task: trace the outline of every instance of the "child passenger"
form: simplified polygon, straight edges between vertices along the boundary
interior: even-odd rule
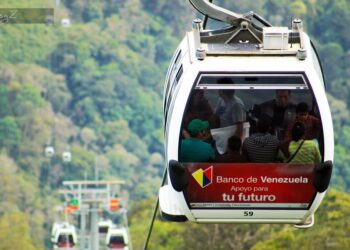
[[[246,158],[242,155],[241,154],[241,150],[242,142],[240,138],[238,136],[234,135],[228,139],[228,150],[225,154],[217,156],[216,162],[221,163],[240,162],[247,162]]]

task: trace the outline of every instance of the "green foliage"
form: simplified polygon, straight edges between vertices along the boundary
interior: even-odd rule
[[[186,247],[183,243],[182,233],[185,229],[183,225],[178,223],[171,223],[163,222],[157,219],[154,224],[153,233],[151,238],[149,242],[148,249],[160,250],[173,249],[191,249]],[[134,206],[133,210],[131,211],[129,223],[131,227],[131,236],[133,244],[133,249],[143,249],[149,227],[152,214],[154,208],[155,200],[151,199],[140,202]]]
[[[317,5],[317,14],[319,17],[314,23],[315,31],[319,36],[320,41],[324,42],[329,41],[335,41],[343,46],[347,51],[350,47],[350,35],[348,31],[348,24],[350,20],[350,14],[349,3],[347,0],[333,1],[330,2],[325,0],[320,0]],[[326,29],[322,23],[327,23],[327,27]],[[333,32],[336,30],[338,32]]]
[[[164,138],[164,134],[163,129],[160,128],[160,129],[154,131],[149,135],[148,135],[145,139],[147,143],[149,152],[161,152],[161,154],[164,150],[163,145]]]
[[[38,108],[43,107],[44,103],[40,94],[39,90],[32,86],[28,84],[23,84],[18,91],[13,91],[13,96],[14,100],[12,105],[14,114],[18,116],[21,116],[27,113],[36,108]]]
[[[39,89],[27,83],[21,84],[17,82],[11,82],[7,85],[3,86],[5,85],[0,86],[0,101],[3,105],[2,115],[0,117],[8,115],[21,116],[25,115],[28,111],[36,108],[40,108],[44,106],[44,102],[41,96]]]
[[[148,134],[152,129],[160,126],[162,121],[161,112],[162,104],[158,95],[157,95],[152,91],[148,91],[144,89],[140,88],[135,91],[134,99],[131,107],[133,111],[133,119],[129,121],[131,128],[138,132],[142,137]],[[152,120],[147,118],[152,117]]]
[[[289,11],[296,19],[296,17],[300,18],[301,17],[307,13],[307,8],[303,1],[301,0],[295,0],[289,4]]]
[[[15,118],[10,116],[6,116],[6,117],[0,120],[0,148],[1,148],[5,147],[10,148],[16,145],[20,142],[21,136],[21,132],[16,122]]]
[[[5,86],[0,86],[0,107],[1,105],[0,113],[0,117],[4,117],[10,114],[10,107],[8,99],[9,97],[9,91],[7,87]]]
[[[133,154],[129,152],[121,145],[117,144],[107,152],[107,156],[109,159],[112,170],[113,168],[114,176],[115,176],[119,179],[125,179],[134,174],[135,168],[139,163],[139,159]]]
[[[132,133],[129,128],[127,121],[123,120],[118,120],[120,121],[109,121],[105,123],[104,124],[100,129],[99,128],[100,132],[98,135],[99,139],[99,144],[104,147],[110,147],[114,145],[114,144],[118,144],[122,145],[126,143],[130,138],[131,133]]]
[[[264,9],[265,8],[270,11],[268,12],[275,13],[280,13],[282,12],[285,5],[285,1],[279,0],[267,0],[265,3]]]
[[[102,4],[97,2],[88,2],[85,7],[83,11],[82,16],[84,22],[89,22],[95,19],[99,19],[103,17],[103,11],[101,7]]]
[[[142,3],[146,10],[159,16],[165,20],[172,24],[174,34],[179,35],[183,35],[183,31],[182,27],[186,25],[191,21],[189,18],[190,9],[187,2],[183,1],[173,1],[157,0],[153,1],[141,0]],[[181,15],[177,14],[179,13],[184,13]]]
[[[334,176],[332,180],[332,184],[341,190],[350,190],[349,182],[348,181],[350,177],[350,166],[349,162],[350,158],[349,154],[347,152],[347,148],[346,148],[341,145],[336,145],[335,149],[335,153],[336,157],[334,163],[335,167],[334,172]]]
[[[316,214],[316,225],[305,231],[298,229],[287,228],[277,233],[268,240],[257,243],[252,249],[307,249],[346,249],[350,247],[350,221],[347,219],[350,215],[350,196],[332,189],[327,195],[324,203]]]
[[[76,103],[76,108],[75,106],[76,112],[75,117],[75,121],[78,125],[82,127],[95,122],[98,121],[98,114],[92,98],[90,97],[85,97]]]
[[[81,140],[84,147],[85,148],[89,147],[97,139],[96,136],[96,135],[93,129],[87,127],[83,127],[85,128],[82,128],[79,135],[80,139]]]
[[[27,243],[30,248],[32,243],[28,241],[30,232],[31,241],[37,246],[33,249],[42,249],[44,232],[43,227],[44,222],[39,209],[41,209],[41,201],[37,188],[35,184],[36,180],[32,178],[20,171],[14,160],[4,154],[0,154],[0,161],[1,162],[0,169],[0,230],[2,235],[0,237],[8,236],[11,243],[17,236],[18,230],[23,233],[23,238],[19,242],[24,244]],[[22,214],[18,211],[25,211],[26,215],[21,215],[23,218],[26,217],[26,225],[16,224],[17,218],[11,216],[13,214]],[[6,241],[0,241],[0,249],[18,249],[16,244],[14,244],[13,248],[7,248],[10,243]],[[4,233],[4,228],[2,228],[3,223],[10,223],[11,226],[9,232]],[[31,230],[27,229],[24,232],[21,231],[24,226],[27,228],[29,222]],[[34,232],[40,232],[39,234],[35,234]],[[12,217],[9,219],[8,215]],[[18,223],[22,223],[19,220]]]
[[[59,43],[49,56],[49,62],[53,72],[62,74],[64,73],[67,77],[71,77],[71,76],[76,69],[77,65],[77,49],[75,44],[71,42],[61,42],[63,43]]]
[[[343,56],[344,52],[344,51],[341,45],[335,42],[331,42],[321,46],[317,46],[319,47],[320,58],[326,58],[327,56],[327,60],[324,60],[323,66],[327,71],[326,78],[327,82],[328,82],[332,83],[330,85],[332,93],[336,93],[337,97],[339,93],[338,91],[337,93],[338,84],[335,83],[337,82],[331,82],[333,81],[337,78],[342,75],[342,69],[338,69],[340,68],[336,66],[338,65],[339,67],[339,59]],[[344,88],[341,89],[344,90]]]
[[[93,168],[95,165],[95,155],[94,153],[83,148],[79,146],[73,146],[72,148],[71,146],[72,161],[68,164],[66,165],[66,169],[65,178],[71,180],[84,179],[85,174],[89,174],[88,176],[92,179],[94,179],[94,175]]]
[[[0,243],[1,241],[0,248],[2,250],[22,250],[24,246],[26,250],[38,250],[40,249],[33,245],[30,238],[30,234],[27,215],[19,212],[15,212],[17,213],[8,214],[0,218]]]

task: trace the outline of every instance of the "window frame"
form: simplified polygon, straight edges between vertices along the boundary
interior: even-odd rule
[[[297,89],[295,90],[304,89],[309,89],[310,87],[309,81],[308,81],[304,72],[297,72],[293,73],[289,72],[285,73],[281,72],[274,73],[270,72],[258,72],[260,73],[252,72],[234,72],[230,73],[226,72],[199,72],[199,73],[196,79],[194,88],[197,89],[252,89],[291,89],[289,90]],[[233,75],[241,77],[244,76],[254,77],[265,76],[282,76],[280,77],[287,76],[300,76],[303,81],[305,85],[299,84],[286,84],[282,85],[274,84],[265,85],[261,84],[236,84],[232,85],[210,84],[204,85],[206,84],[200,84],[200,81],[203,75],[206,76],[230,77]],[[278,88],[275,87],[278,86]]]
[[[309,108],[314,114],[316,110],[320,115],[320,105],[317,104],[317,100],[315,94],[308,78],[305,72],[300,71],[292,72],[228,72],[224,72],[216,71],[218,72],[208,71],[200,71],[197,76],[195,80],[192,88],[191,93],[196,89],[209,90],[227,89],[246,90],[275,90],[279,89],[284,90],[306,90],[311,91],[312,100],[312,104]],[[304,86],[282,85],[274,85],[264,86],[260,85],[254,86],[244,86],[236,85],[233,89],[231,85],[222,85],[216,84],[211,86],[199,85],[200,80],[202,75],[218,76],[221,77],[236,75],[241,76],[260,76],[258,75],[267,76],[298,76],[302,77],[305,85]],[[325,154],[324,147],[324,133],[322,121],[322,118],[319,114],[318,117],[320,120],[320,134],[318,139],[323,140],[318,142],[322,162],[324,159]],[[183,116],[181,122],[181,126],[183,126],[183,120],[185,116],[185,112],[187,111],[190,98],[189,96],[185,107]],[[178,159],[180,159],[180,144],[179,142],[178,149]],[[181,131],[178,138],[181,143]]]
[[[164,94],[164,99],[163,110],[165,114],[166,110],[166,109],[168,101],[169,92],[172,87],[173,83],[173,80],[174,72],[177,71],[178,62],[181,61],[178,59],[182,58],[181,53],[182,55],[182,50],[180,49],[178,49],[174,54],[173,58],[172,58],[168,72],[167,72],[165,89]]]

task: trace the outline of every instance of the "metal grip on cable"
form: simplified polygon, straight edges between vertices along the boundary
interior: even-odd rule
[[[240,21],[246,19],[244,15],[235,13],[236,12],[229,11],[214,4],[213,4],[206,0],[189,0],[189,1],[194,7],[196,9],[201,13],[204,15],[209,16],[210,18],[232,24],[236,24]]]

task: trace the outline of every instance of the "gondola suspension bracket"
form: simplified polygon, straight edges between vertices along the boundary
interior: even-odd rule
[[[200,13],[205,14],[205,18],[211,18],[228,24],[231,26],[216,30],[206,30],[201,19],[195,19],[192,24],[192,31],[194,39],[195,55],[198,60],[204,60],[206,56],[231,55],[246,55],[251,54],[265,56],[265,55],[282,56],[295,56],[300,60],[305,60],[307,56],[307,52],[305,46],[302,22],[300,19],[294,19],[292,23],[292,29],[290,30],[286,27],[274,27],[264,19],[255,13],[251,11],[245,14],[239,14],[220,7],[206,0],[188,0]],[[253,19],[262,25],[260,28]]]

